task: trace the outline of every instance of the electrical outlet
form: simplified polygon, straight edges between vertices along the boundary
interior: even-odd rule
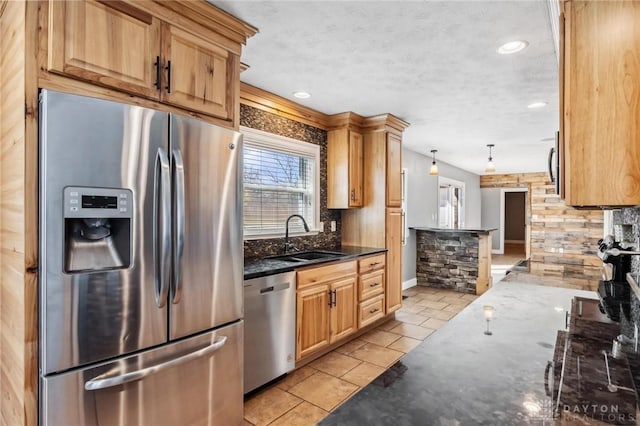
[[[331,232],[335,232],[336,230],[336,221],[331,221],[330,225],[331,231]]]
[[[324,222],[319,222],[319,232],[324,232]]]

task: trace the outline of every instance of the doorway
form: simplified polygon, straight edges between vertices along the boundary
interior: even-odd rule
[[[526,192],[504,192],[504,226],[503,245],[504,249],[503,254],[506,256],[517,256],[524,260],[526,252],[525,248],[526,238]]]

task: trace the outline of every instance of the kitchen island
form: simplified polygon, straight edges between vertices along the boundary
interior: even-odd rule
[[[417,285],[424,286],[451,289],[457,291],[480,295],[491,287],[491,246],[490,233],[495,228],[463,229],[453,229],[422,227],[409,228],[416,231],[416,267]]]
[[[534,285],[518,282],[499,282],[405,356],[397,363],[322,421],[320,425],[391,425],[395,426],[426,425],[492,425],[553,424],[553,402],[545,393],[545,367],[553,355],[557,331],[565,327],[565,311],[569,310],[574,296],[595,298],[594,292]],[[484,305],[492,305],[495,310],[490,326],[493,335],[485,335]]]

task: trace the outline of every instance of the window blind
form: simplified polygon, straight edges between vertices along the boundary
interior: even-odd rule
[[[285,221],[292,214],[298,214],[304,217],[311,228],[315,227],[315,186],[317,156],[296,152],[291,152],[284,146],[280,149],[272,144],[265,146],[253,143],[245,143],[243,160],[244,232],[245,236],[272,234],[283,234],[285,230]],[[304,232],[302,222],[295,218],[290,221],[289,233]]]

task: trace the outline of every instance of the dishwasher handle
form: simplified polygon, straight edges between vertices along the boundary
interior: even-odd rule
[[[276,292],[288,289],[291,286],[289,282],[285,282],[287,283],[283,283],[266,287],[260,289],[260,294],[267,294]]]

